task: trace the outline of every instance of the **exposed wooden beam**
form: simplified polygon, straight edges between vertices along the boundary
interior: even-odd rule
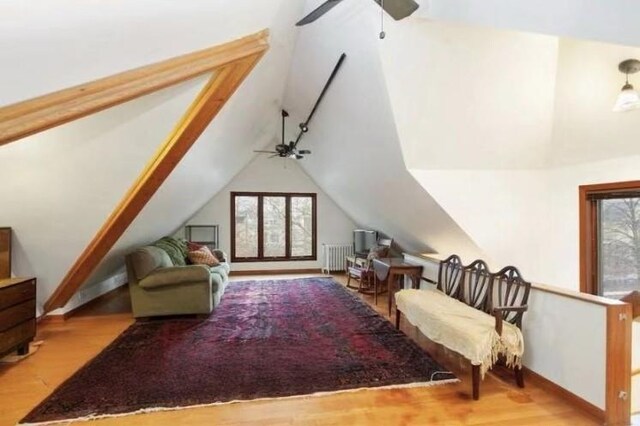
[[[86,280],[135,218],[212,120],[266,51],[268,44],[262,43],[262,50],[253,53],[216,70],[209,82],[202,90],[168,138],[155,155],[101,228],[68,272],[54,293],[44,305],[45,312],[63,306]]]
[[[224,44],[152,64],[18,103],[0,108],[0,146],[39,132],[94,113],[210,72],[228,63],[252,56],[264,51],[267,46],[268,29],[249,36]]]

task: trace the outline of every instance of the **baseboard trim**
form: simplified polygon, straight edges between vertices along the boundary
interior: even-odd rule
[[[51,314],[45,315],[39,318],[39,322],[44,322],[61,323],[67,320],[78,312],[82,310],[104,301],[104,300],[114,296],[119,292],[123,291],[123,288],[128,288],[128,282],[122,285],[112,289],[101,295],[90,300],[83,304],[79,305],[68,311],[62,314]]]
[[[555,394],[568,402],[572,405],[578,407],[603,422],[605,421],[605,411],[555,383],[524,366],[523,368],[526,379],[525,378],[525,384],[527,380],[546,390]]]
[[[322,272],[320,268],[310,268],[306,269],[283,269],[257,270],[235,271],[231,271],[229,275],[231,276],[235,276],[268,275],[272,275],[295,274],[305,274],[316,273],[321,274]]]

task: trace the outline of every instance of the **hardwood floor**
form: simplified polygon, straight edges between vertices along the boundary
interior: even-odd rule
[[[529,382],[524,390],[517,388],[510,373],[504,379],[489,373],[481,385],[481,399],[473,402],[470,395],[470,375],[465,366],[456,356],[431,346],[428,351],[445,366],[455,372],[462,381],[458,384],[429,387],[391,390],[367,390],[324,396],[240,403],[175,411],[160,412],[94,421],[91,425],[166,425],[184,424],[195,425],[510,425],[599,425],[599,421],[553,394]],[[0,364],[0,425],[14,424],[58,386],[64,380],[93,357],[133,322],[126,291],[120,290],[109,295],[103,302],[89,305],[64,322],[43,322],[38,331],[37,339],[45,341],[36,353],[16,364]],[[403,322],[403,330],[420,344],[429,347],[427,340],[419,336],[417,331]],[[383,295],[378,301],[377,311],[385,316],[386,299]],[[232,281],[277,277],[249,277],[233,276]],[[369,303],[373,305],[372,297],[360,295]],[[344,284],[347,278],[336,275],[337,280]]]

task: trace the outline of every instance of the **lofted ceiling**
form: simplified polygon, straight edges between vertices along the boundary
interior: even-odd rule
[[[612,116],[601,113],[622,82],[614,66],[627,55],[640,56],[638,49],[559,38],[554,35],[639,45],[640,36],[635,20],[639,6],[622,0],[585,6],[578,0],[521,5],[505,0],[491,0],[480,5],[470,0],[424,0],[415,16],[398,23],[386,18],[387,39],[378,40],[380,9],[371,1],[348,0],[313,24],[298,29],[293,24],[322,0],[255,0],[183,2],[153,0],[94,2],[89,6],[85,1],[9,0],[0,3],[0,49],[3,53],[1,106],[234,39],[269,27],[271,35],[269,52],[166,181],[87,282],[87,287],[106,279],[122,268],[122,255],[131,248],[175,231],[222,189],[255,158],[251,150],[269,147],[279,138],[279,110],[283,105],[292,115],[290,123],[303,122],[340,53],[348,53],[346,63],[313,120],[301,146],[314,152],[299,164],[308,176],[359,225],[383,230],[409,251],[459,252],[467,258],[482,256],[497,262],[515,261],[538,273],[555,256],[572,256],[574,233],[565,223],[572,220],[573,187],[588,179],[633,178],[638,165],[636,144],[639,114]],[[196,79],[0,148],[0,199],[8,200],[0,211],[0,224],[15,228],[14,274],[38,276],[40,301],[48,298],[205,81]],[[535,275],[538,280],[572,280],[575,274],[558,268]],[[525,208],[528,199],[515,193],[522,189],[545,200],[533,210]],[[616,175],[599,173],[605,157],[616,167]],[[513,257],[515,240],[527,246],[521,257]],[[537,35],[481,28],[487,26],[545,34]],[[478,204],[490,203],[489,213],[478,213]],[[555,216],[547,205],[561,206]]]

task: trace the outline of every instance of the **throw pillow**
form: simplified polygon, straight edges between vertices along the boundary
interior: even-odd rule
[[[193,251],[198,250],[205,246],[203,245],[188,241],[186,244],[187,244],[187,247],[188,251]]]
[[[188,253],[188,257],[190,261],[194,264],[198,264],[211,266],[215,266],[219,265],[219,261],[213,254],[208,247],[204,246],[198,250],[190,251]]]

